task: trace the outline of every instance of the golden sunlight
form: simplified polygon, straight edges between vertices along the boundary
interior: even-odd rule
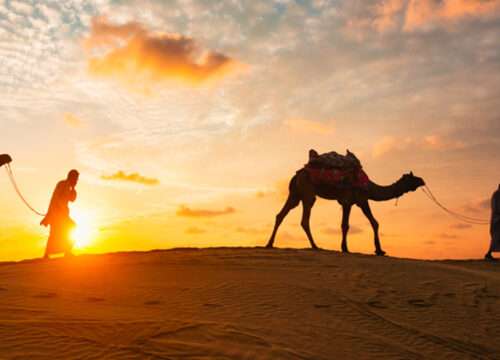
[[[90,212],[79,209],[74,209],[72,212],[72,216],[76,223],[76,227],[72,232],[71,237],[74,242],[74,249],[80,249],[85,248],[93,242],[97,236],[97,225],[94,218],[92,217]]]

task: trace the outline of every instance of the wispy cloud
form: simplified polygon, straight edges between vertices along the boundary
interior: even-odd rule
[[[72,127],[77,128],[81,127],[85,124],[83,120],[75,115],[71,113],[67,112],[69,113],[64,113],[63,118],[64,123],[69,126]]]
[[[188,228],[185,231],[186,234],[194,235],[198,235],[201,234],[206,233],[206,230],[198,227],[193,226]]]
[[[465,144],[461,141],[438,135],[429,135],[421,138],[411,137],[404,137],[386,136],[384,137],[374,144],[372,151],[372,157],[379,158],[389,153],[405,151],[412,149],[422,151],[422,150],[435,151],[454,150],[464,148]]]
[[[132,173],[128,174],[120,170],[113,174],[109,175],[102,175],[100,179],[111,181],[120,181],[136,183],[149,186],[158,185],[160,181],[156,178],[146,177],[137,173]]]
[[[490,209],[491,204],[491,200],[488,198],[482,198],[484,199],[480,199],[473,201],[471,201],[465,205],[464,206],[464,210],[470,213],[483,213],[487,210]]]
[[[405,30],[413,30],[430,25],[438,25],[444,22],[455,21],[463,19],[467,17],[471,18],[476,17],[499,17],[500,1],[494,0],[485,1],[477,0],[444,0],[440,1],[430,0],[410,0],[407,7],[405,21]]]
[[[236,68],[237,62],[225,54],[215,51],[202,49],[194,39],[178,34],[151,32],[138,22],[130,22],[123,24],[111,24],[107,18],[102,16],[93,18],[89,37],[85,41],[85,46],[89,51],[88,68],[90,73],[97,76],[116,78],[132,86],[139,84],[145,84],[149,86],[160,81],[175,79],[197,84],[224,76]]]
[[[214,217],[232,214],[237,211],[232,207],[226,207],[225,209],[221,210],[198,209],[193,209],[188,207],[182,204],[177,211],[177,216],[186,217]]]
[[[321,232],[325,234],[332,235],[338,235],[342,234],[342,233],[340,228],[326,227],[321,229]],[[363,232],[363,229],[357,226],[353,225],[351,225],[349,229],[349,234],[359,234]]]
[[[302,133],[313,133],[323,135],[330,135],[334,133],[334,127],[331,121],[325,122],[321,122],[317,121],[298,118],[290,119],[285,121],[285,125],[292,130]]]

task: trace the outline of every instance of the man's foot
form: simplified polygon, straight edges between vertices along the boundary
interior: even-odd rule
[[[381,249],[377,249],[375,253],[377,256],[385,256],[386,254],[386,252]]]
[[[489,252],[485,255],[484,259],[487,261],[497,261],[497,259],[492,256],[491,252]]]
[[[274,248],[273,247],[273,244],[272,243],[268,243],[265,247],[265,248],[270,249]]]

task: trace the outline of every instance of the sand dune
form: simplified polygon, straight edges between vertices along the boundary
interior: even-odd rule
[[[0,264],[0,358],[169,359],[369,359],[374,358],[425,359],[500,359],[500,265],[476,261],[420,261],[302,250],[228,249],[180,250],[84,256],[48,261],[29,261]]]

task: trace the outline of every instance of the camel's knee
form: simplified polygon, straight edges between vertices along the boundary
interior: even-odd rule
[[[304,218],[301,222],[301,225],[304,230],[310,229],[309,228],[309,221],[305,219]]]
[[[341,229],[343,233],[347,233],[349,231],[349,227],[350,228],[348,224],[342,224]]]
[[[373,220],[371,224],[374,230],[374,231],[378,231],[379,229],[379,223],[375,220]]]

